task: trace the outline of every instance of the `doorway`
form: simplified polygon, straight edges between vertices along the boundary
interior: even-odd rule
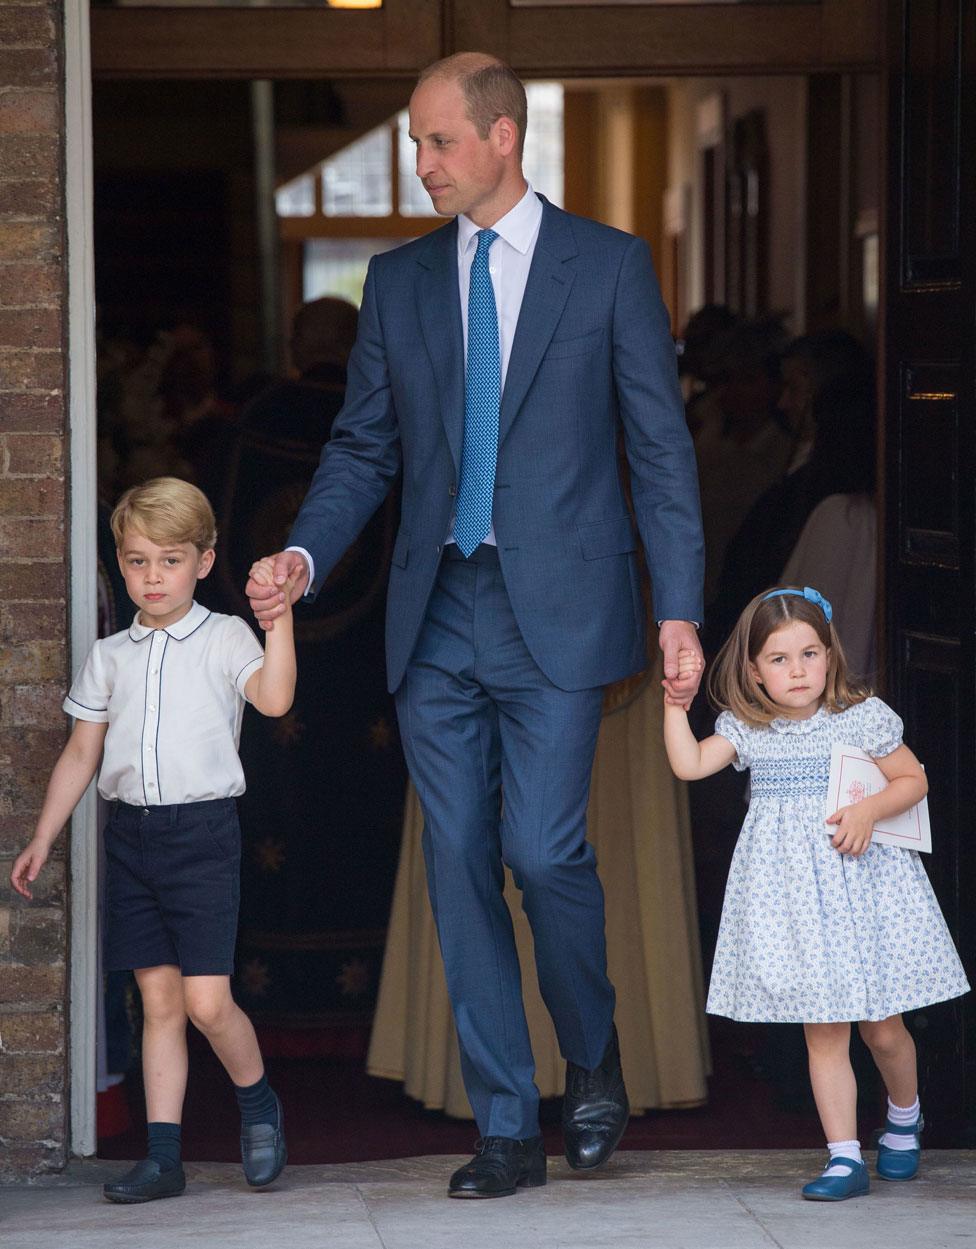
[[[301,495],[298,476],[313,470],[318,440],[289,435],[287,449],[261,429],[236,439],[233,421],[261,395],[267,366],[286,362],[261,315],[253,95],[248,82],[207,79],[149,83],[122,79],[95,83],[96,267],[102,331],[103,445],[106,497],[124,483],[118,473],[151,474],[153,455],[165,456],[166,470],[198,474],[219,504],[228,573],[213,583],[214,607],[244,613],[239,586],[256,542],[274,550]],[[292,719],[282,739],[249,724],[243,746],[256,804],[250,815],[244,889],[253,904],[243,923],[238,993],[259,1024],[278,1081],[296,1103],[320,1106],[329,1140],[311,1136],[299,1160],[322,1162],[403,1152],[463,1152],[472,1129],[407,1101],[396,1087],[362,1072],[399,848],[404,783],[391,708],[356,678],[344,692],[345,720]],[[877,228],[878,179],[865,179],[831,215],[808,175],[812,130],[827,128],[814,81],[805,76],[548,81],[563,94],[566,151],[561,193],[567,207],[650,238],[678,333],[702,303],[728,303],[733,315],[787,339],[841,322],[871,341],[874,304],[856,264],[823,278],[822,249],[854,248],[865,221]],[[411,82],[357,77],[333,82],[289,80],[274,84],[280,173],[277,199],[278,323],[285,326],[303,296],[356,295],[366,253],[436,225],[402,198],[398,116]],[[712,1039],[715,1070],[707,1107],[659,1110],[632,1126],[632,1146],[816,1144],[810,1116],[795,1100],[805,1085],[796,1059],[762,1036],[716,1032]],[[329,734],[353,744],[347,811],[366,790],[379,804],[367,814],[372,850],[337,874],[344,821],[313,863],[300,860],[260,803],[288,758]],[[311,622],[308,642],[333,654],[327,686],[362,662],[382,613],[380,568],[392,534],[392,518],[378,526],[339,595],[342,611]],[[740,793],[725,791],[699,804],[695,834],[701,939],[707,968]],[[223,1087],[206,1049],[199,1046],[188,1104],[187,1156],[219,1158],[234,1139],[230,1090],[208,1102],[205,1091]],[[159,371],[142,411],[147,430],[130,428],[132,384],[146,385],[148,358]],[[140,1126],[134,1117],[130,1130],[103,1137],[103,1156],[129,1156]],[[834,113],[855,152],[868,114]],[[319,885],[331,866],[339,880],[328,904]],[[121,1020],[138,1012],[132,993],[121,986]],[[295,830],[310,804],[299,799],[287,822]],[[254,483],[271,479],[274,488],[256,498]],[[351,639],[349,653],[335,661],[342,636]],[[814,302],[810,274],[820,275]]]

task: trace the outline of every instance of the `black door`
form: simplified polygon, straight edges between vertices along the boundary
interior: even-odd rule
[[[928,769],[934,852],[925,862],[948,923],[972,980],[976,955],[976,726],[974,722],[974,629],[976,625],[976,518],[974,514],[976,327],[976,8],[970,0],[890,0],[888,7],[889,118],[885,320],[885,495],[884,504],[888,696],[906,720],[906,738]],[[923,1104],[932,1130],[929,1144],[973,1144],[976,1137],[976,1015],[971,995],[915,1013],[908,1021],[918,1043]]]

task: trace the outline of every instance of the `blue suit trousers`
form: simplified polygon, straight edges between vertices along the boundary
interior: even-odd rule
[[[533,934],[538,978],[564,1057],[590,1069],[599,1063],[610,1035],[615,998],[606,970],[604,902],[593,849],[586,840],[586,807],[602,705],[602,688],[562,691],[547,679],[525,646],[507,594],[495,548],[482,545],[466,561],[454,547],[447,546],[416,645],[397,695],[397,711],[406,757],[424,813],[424,850],[428,883],[460,1045],[463,1079],[481,1134],[525,1138],[538,1133],[538,1099],[512,922],[503,894],[505,863],[512,869]]]

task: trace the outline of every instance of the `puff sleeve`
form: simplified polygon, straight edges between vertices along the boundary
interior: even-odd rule
[[[743,771],[751,767],[751,758],[749,748],[750,729],[728,711],[723,711],[718,718],[715,727],[715,733],[727,739],[735,747],[737,757],[733,761],[732,765],[736,771]]]
[[[887,756],[903,745],[903,723],[900,717],[879,698],[872,697],[857,706],[860,713],[860,747],[874,758]]]

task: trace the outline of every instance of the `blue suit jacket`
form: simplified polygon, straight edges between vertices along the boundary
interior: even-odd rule
[[[504,580],[525,642],[540,668],[556,686],[569,690],[604,685],[646,667],[645,624],[637,561],[638,544],[617,467],[617,435],[622,426],[631,473],[634,510],[651,577],[655,618],[702,620],[703,554],[695,458],[684,415],[668,321],[645,242],[612,228],[563,212],[543,200],[543,218],[528,278],[502,396],[493,519]],[[393,551],[387,615],[387,665],[390,690],[397,689],[417,640],[454,508],[464,423],[464,357],[457,271],[457,226],[455,221],[421,239],[372,259],[366,279],[357,340],[350,359],[346,401],[287,542],[307,548],[315,560],[314,595],[402,471],[402,520]]]

